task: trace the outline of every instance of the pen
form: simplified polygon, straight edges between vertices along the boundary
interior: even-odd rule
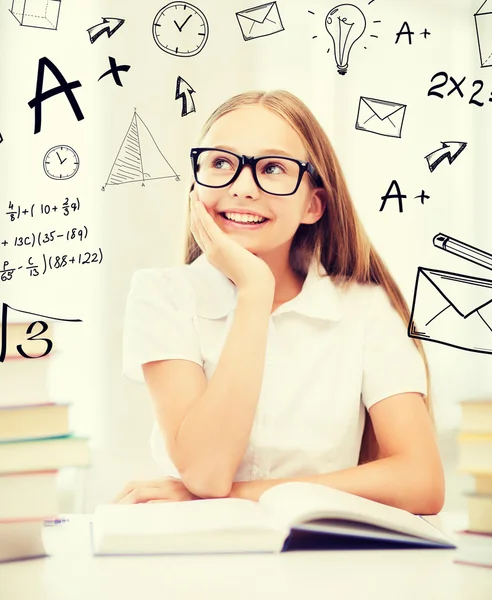
[[[45,519],[44,521],[44,525],[47,526],[51,526],[59,524],[66,522],[70,522],[68,518],[54,518],[52,519]]]
[[[439,233],[432,239],[435,246],[448,252],[479,265],[492,270],[492,254],[488,253],[445,234]]]

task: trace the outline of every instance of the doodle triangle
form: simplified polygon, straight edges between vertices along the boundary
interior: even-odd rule
[[[155,179],[172,178],[179,180],[178,175],[162,153],[148,128],[135,110],[128,130],[122,143],[117,156],[114,162],[106,185],[115,185]]]

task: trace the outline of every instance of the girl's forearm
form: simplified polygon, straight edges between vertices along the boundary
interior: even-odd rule
[[[292,481],[300,481],[321,484],[385,504],[406,510],[415,514],[435,514],[441,511],[444,503],[444,476],[441,469],[431,467],[425,460],[412,459],[402,456],[392,456],[379,460],[334,472],[292,478],[233,483],[229,497],[234,498],[243,498],[257,501],[263,492],[276,485]]]
[[[183,482],[192,493],[202,497],[225,496],[229,493],[235,473],[247,449],[260,393],[263,378],[269,320],[273,301],[273,288],[258,289],[238,291],[238,300],[233,322],[215,371],[203,396],[196,401],[183,420],[175,439],[176,452],[180,454],[183,466]]]

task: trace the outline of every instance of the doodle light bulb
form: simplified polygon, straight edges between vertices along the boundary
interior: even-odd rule
[[[366,20],[364,14],[357,6],[350,4],[341,4],[331,9],[327,15],[325,21],[325,26],[329,34],[333,40],[335,56],[339,74],[343,75],[347,74],[349,56],[354,43],[361,37],[365,30],[366,26]]]

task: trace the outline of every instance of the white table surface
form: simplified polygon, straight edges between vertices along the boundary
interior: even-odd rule
[[[50,557],[0,564],[0,600],[187,600],[208,598],[237,600],[263,598],[287,600],[305,600],[316,596],[337,600],[345,599],[410,600],[492,600],[492,569],[453,563],[456,551],[448,549],[294,551],[276,554],[270,553],[251,554],[136,556],[93,556],[90,541],[90,514],[67,515],[71,522],[45,528],[46,547]],[[457,542],[455,532],[467,526],[465,513],[443,513],[430,519]]]

